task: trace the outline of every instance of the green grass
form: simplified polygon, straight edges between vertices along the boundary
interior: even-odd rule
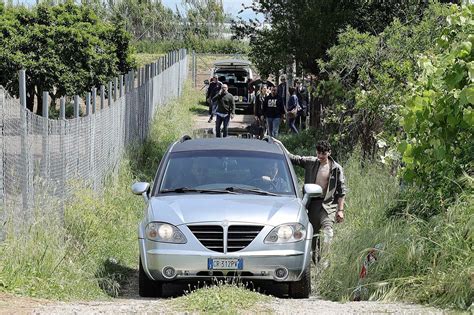
[[[216,313],[235,314],[245,312],[269,312],[262,307],[257,304],[271,300],[271,297],[263,295],[254,291],[247,289],[240,285],[232,284],[225,284],[221,284],[200,288],[174,300],[173,305],[177,311],[195,312]]]
[[[132,194],[129,185],[138,180],[151,181],[160,159],[169,144],[192,128],[192,115],[189,108],[199,101],[188,83],[182,98],[158,109],[150,138],[144,145],[131,149],[128,157],[123,160],[118,175],[108,179],[105,190],[98,192],[76,183],[76,193],[65,207],[64,222],[53,213],[44,212],[57,206],[58,200],[43,200],[37,203],[36,216],[33,224],[22,229],[15,234],[10,233],[6,240],[0,244],[0,290],[21,295],[63,300],[105,298],[118,295],[127,276],[137,270],[138,250],[136,230],[144,208],[143,199]],[[9,228],[14,228],[10,221]]]

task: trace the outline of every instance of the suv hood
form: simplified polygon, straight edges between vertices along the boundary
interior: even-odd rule
[[[219,194],[215,195],[205,194],[181,194],[163,197],[153,197],[150,202],[149,210],[149,219],[158,221],[167,222],[176,225],[203,222],[220,222],[226,220],[230,222],[235,222],[256,223],[264,225],[278,225],[282,223],[298,222],[302,206],[300,200],[294,196],[289,197],[271,196],[264,196],[244,194],[233,195],[229,194]]]

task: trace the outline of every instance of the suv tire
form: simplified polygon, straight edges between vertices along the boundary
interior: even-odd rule
[[[288,294],[290,298],[297,298],[295,299],[303,298],[307,298],[310,296],[311,290],[311,264],[309,259],[309,262],[306,267],[303,273],[302,277],[299,281],[291,282],[289,283],[289,287]]]
[[[140,297],[161,297],[162,295],[162,285],[160,281],[156,281],[149,279],[147,275],[144,271],[141,260],[141,257],[139,260],[139,293]]]

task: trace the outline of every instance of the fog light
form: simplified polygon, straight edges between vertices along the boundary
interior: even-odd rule
[[[288,270],[285,268],[277,268],[274,273],[275,277],[279,279],[283,279],[287,277],[288,273]]]
[[[175,277],[176,273],[175,269],[172,267],[168,266],[164,268],[163,269],[162,273],[165,278],[170,279]]]

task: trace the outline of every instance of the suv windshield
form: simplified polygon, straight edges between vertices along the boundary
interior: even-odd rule
[[[211,151],[198,151],[176,152],[171,154],[165,169],[159,191],[161,193],[176,190],[181,191],[184,187],[187,191],[198,190],[228,190],[238,193],[254,193],[261,191],[280,195],[294,195],[295,193],[288,166],[283,155],[263,152],[219,150]]]

